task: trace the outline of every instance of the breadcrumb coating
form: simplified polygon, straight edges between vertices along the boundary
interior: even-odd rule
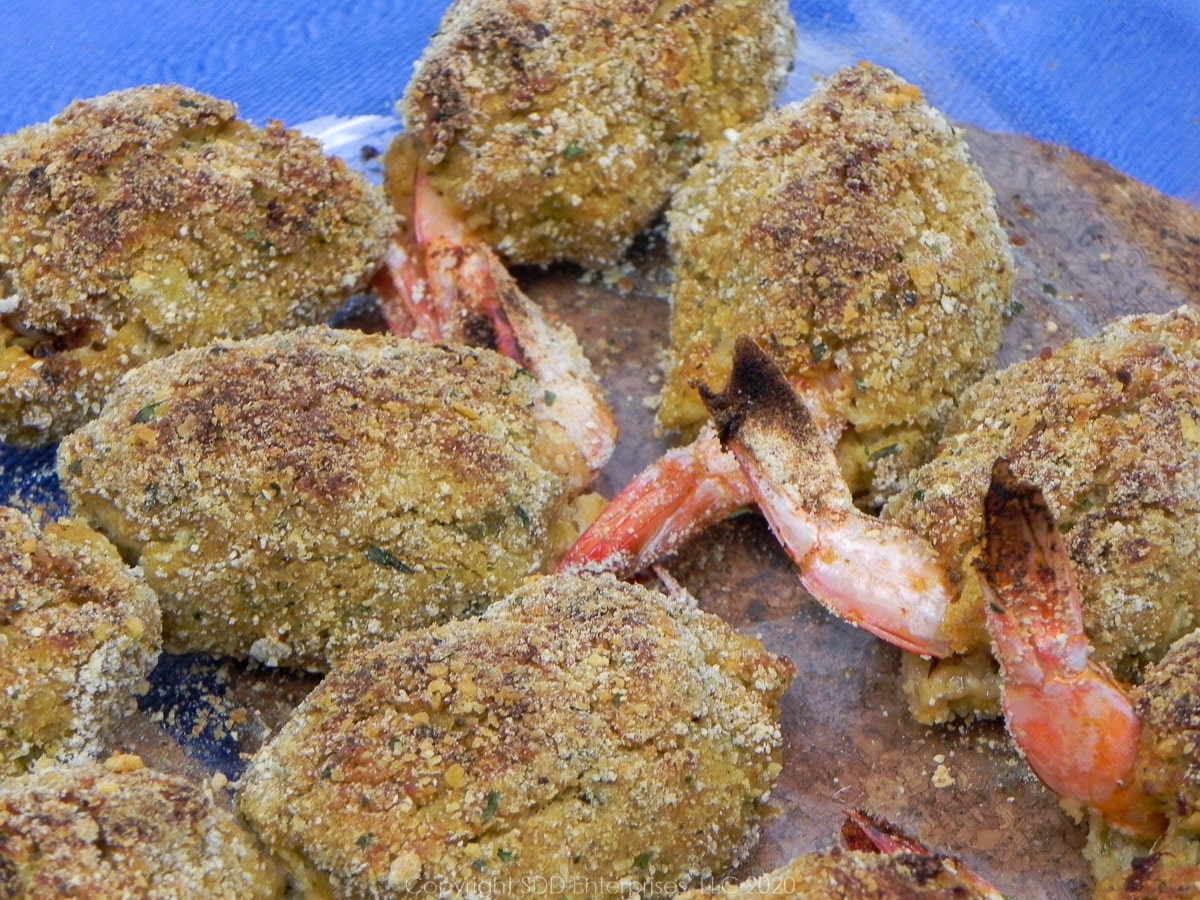
[[[935,458],[912,475],[908,486],[885,507],[883,515],[928,538],[960,590],[947,618],[947,635],[959,656],[935,662],[905,657],[905,686],[913,713],[920,721],[940,721],[962,714],[998,715],[998,677],[990,660],[981,595],[973,561],[982,538],[982,500],[994,460],[1006,456],[1017,478],[1041,486],[1072,558],[1084,605],[1085,626],[1096,656],[1124,682],[1136,682],[1145,666],[1161,658],[1173,642],[1200,624],[1200,388],[1200,314],[1183,307],[1169,315],[1129,317],[1114,322],[1096,337],[1077,340],[1050,354],[1018,364],[985,379],[963,394]]]
[[[414,165],[425,167],[435,188],[460,204],[470,230],[512,262],[542,264],[563,259],[595,267],[616,263],[635,235],[657,218],[674,188],[708,143],[761,117],[778,96],[793,58],[796,33],[787,3],[782,0],[668,0],[662,3],[645,0],[459,0],[451,6],[417,66],[400,105],[408,130],[389,152],[387,184],[399,209],[405,209]]]
[[[39,532],[23,513],[0,506],[0,777],[18,774],[48,762],[79,763],[96,757],[117,721],[127,713],[158,656],[161,640],[161,622],[156,596],[124,565],[115,548],[80,520],[63,520]]]
[[[1096,898],[1139,898],[1194,897],[1200,885],[1200,629],[1178,640],[1162,660],[1147,670],[1144,682],[1131,690],[1134,707],[1143,726],[1138,778],[1149,793],[1158,798],[1171,823],[1166,834],[1149,847],[1127,838],[1105,824],[1098,816],[1093,816],[1086,853],[1097,880]]]
[[[533,581],[477,618],[410,633],[393,642],[352,655],[314,690],[272,742],[253,760],[241,783],[238,808],[270,847],[331,885],[334,896],[372,897],[432,892],[459,897],[498,886],[522,894],[547,890],[632,893],[635,887],[664,881],[682,884],[723,871],[742,858],[755,838],[769,792],[781,768],[778,703],[794,672],[790,664],[692,605],[611,578],[562,577]]]
[[[53,442],[96,414],[121,373],[146,360],[220,337],[242,337],[321,321],[367,282],[380,263],[394,224],[384,196],[338,160],[325,157],[319,144],[273,122],[263,130],[236,118],[235,105],[175,85],[153,85],[125,90],[74,103],[52,120],[0,138],[0,440],[26,446]]]
[[[574,502],[588,478],[584,461],[564,433],[534,416],[534,381],[525,369],[491,351],[315,327],[180,352],[130,372],[100,416],[61,443],[58,463],[60,478],[74,510],[110,537],[129,560],[137,562],[162,602],[165,647],[173,652],[203,651],[317,670],[356,644],[386,640],[410,628],[478,612],[529,577],[552,566],[577,534]]]
[[[143,767],[138,757],[113,757],[104,765],[93,764],[0,780],[0,897],[18,898],[75,897],[79,898],[182,897],[275,898],[284,896],[286,882],[279,865],[263,851],[260,844],[196,784]]]
[[[1147,671],[1145,680],[1132,691],[1135,710],[1143,726],[1143,751],[1140,758],[1141,782],[1156,796],[1162,798],[1163,809],[1172,819],[1174,831],[1200,842],[1200,628],[1175,643],[1161,661]]]
[[[993,193],[972,161],[961,135],[924,102],[920,91],[885,69],[864,63],[837,73],[804,102],[775,110],[729,145],[708,153],[674,197],[668,215],[674,271],[669,359],[658,417],[659,426],[692,434],[707,417],[693,381],[718,389],[728,381],[735,338],[751,336],[780,364],[789,379],[825,393],[828,411],[849,423],[838,446],[839,461],[855,495],[893,493],[902,474],[927,456],[956,395],[992,367],[1009,303],[1013,265],[1007,238],[996,217]]]

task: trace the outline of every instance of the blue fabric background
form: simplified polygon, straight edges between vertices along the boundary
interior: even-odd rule
[[[992,129],[1025,133],[1097,156],[1168,193],[1200,201],[1200,1],[1187,0],[791,0],[801,31],[799,59],[787,99],[807,94],[813,72],[827,74],[839,66],[865,58],[893,68],[918,85],[951,117]],[[0,134],[47,118],[74,99],[151,81],[177,81],[238,102],[245,116],[261,123],[272,117],[293,125],[324,114],[388,113],[406,82],[412,64],[439,21],[446,0],[271,0],[131,0],[8,0],[0,6]]]

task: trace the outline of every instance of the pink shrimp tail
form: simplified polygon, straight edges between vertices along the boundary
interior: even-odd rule
[[[1166,820],[1138,784],[1136,773],[1142,727],[1128,697],[1104,667],[1090,658],[1090,646],[1083,629],[1082,604],[1067,551],[1040,489],[1016,479],[1006,460],[997,460],[985,502],[985,540],[978,566],[994,652],[1001,664],[1004,692],[1002,704],[1009,730],[1033,771],[1056,793],[1082,801],[1118,827],[1142,837],[1155,837],[1165,828]]]
[[[846,811],[846,819],[842,827],[842,840],[848,849],[861,852],[877,852],[882,854],[907,853],[938,860],[951,865],[960,879],[973,887],[981,897],[1003,899],[1003,895],[992,885],[960,861],[937,853],[918,840],[907,835],[897,827],[862,810],[852,809]]]
[[[507,270],[490,249],[466,235],[463,224],[420,171],[415,179],[411,226],[395,239],[373,284],[388,328],[394,334],[425,341],[455,341],[492,344],[500,352],[524,364],[523,350],[501,300],[502,292],[518,290]],[[479,339],[477,323],[485,323],[490,332],[485,342]]]
[[[564,430],[578,449],[592,475],[605,465],[615,448],[617,428],[592,369],[571,328],[549,316],[525,296],[497,256],[485,244],[470,237],[449,203],[437,193],[424,174],[418,171],[414,184],[411,227],[397,237],[374,284],[384,318],[391,333],[430,342],[445,341],[492,348],[531,371],[543,390],[536,404],[538,416]]]
[[[627,484],[563,557],[557,572],[604,571],[628,578],[671,553],[701,531],[753,502],[748,484],[734,458],[723,452],[711,428],[690,445],[670,451]]]
[[[900,647],[922,655],[945,656],[951,651],[941,629],[951,594],[941,563],[928,543],[905,529],[857,511],[831,446],[812,415],[775,364],[752,340],[740,339],[736,342],[733,370],[727,390],[719,395],[702,388],[701,394],[719,430],[721,442],[736,455],[758,505],[777,538],[795,564],[802,583],[816,599],[840,617]]]

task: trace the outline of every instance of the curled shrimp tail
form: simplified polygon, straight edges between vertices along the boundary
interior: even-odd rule
[[[536,402],[538,415],[564,429],[578,448],[593,474],[605,465],[615,448],[617,429],[597,379],[573,331],[566,324],[550,316],[525,295],[495,253],[487,245],[469,235],[459,215],[445,198],[441,197],[419,170],[414,183],[411,225],[397,236],[374,283],[386,324],[393,333],[428,341],[448,341],[492,348],[527,368],[542,387]]]
[[[749,484],[733,456],[723,452],[714,432],[709,427],[693,443],[669,452],[632,479],[614,498],[559,562],[558,573],[589,571],[611,572],[621,577],[630,577],[670,554],[701,531],[753,502]]]
[[[837,615],[904,649],[927,656],[946,656],[951,650],[941,631],[950,592],[943,568],[929,544],[905,529],[864,514],[855,507],[832,448],[805,404],[799,399],[780,370],[752,340],[741,338],[736,342],[733,370],[727,390],[718,394],[701,387],[701,393],[726,448],[732,450],[748,480],[753,496],[775,535],[797,567],[801,582],[816,599]]]
[[[1091,649],[1083,628],[1082,604],[1068,553],[1041,490],[1016,478],[1006,460],[997,460],[984,504],[985,540],[976,567],[980,575],[994,652],[1001,665],[1004,714],[1011,734],[1033,771],[1055,792],[1088,805],[1115,826],[1143,838],[1156,837],[1167,823],[1136,779],[1142,726],[1126,693],[1103,666],[1089,657]]]

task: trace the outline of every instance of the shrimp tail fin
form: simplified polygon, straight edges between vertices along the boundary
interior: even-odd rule
[[[771,529],[797,567],[801,582],[816,599],[837,615],[898,646],[923,655],[944,656],[951,652],[941,630],[951,592],[943,568],[930,544],[905,529],[862,513],[855,507],[833,449],[807,407],[769,356],[748,338],[736,342],[732,375],[723,393],[701,388],[701,394],[716,424],[721,441],[738,459],[756,500]]]
[[[985,538],[976,566],[984,596],[988,628],[1003,677],[1002,705],[1009,730],[1033,771],[1056,793],[1083,802],[1116,826],[1144,838],[1160,835],[1167,822],[1139,783],[1137,769],[1142,728],[1130,699],[1104,666],[1090,658],[1091,647],[1084,631],[1082,604],[1068,553],[1041,490],[1016,478],[1006,460],[999,459],[993,467],[991,483],[984,501]]]
[[[632,576],[673,552],[699,532],[753,502],[749,486],[735,458],[723,452],[715,435],[709,428],[688,446],[671,450],[632,479],[579,538],[559,564],[558,572],[607,571],[622,577]]]
[[[933,862],[954,872],[960,881],[974,889],[978,897],[990,900],[1003,900],[1003,895],[992,885],[959,860],[934,851],[921,842],[906,834],[896,826],[862,810],[852,809],[846,811],[846,818],[842,826],[841,834],[844,845],[852,851],[886,854],[900,853],[911,854]]]

